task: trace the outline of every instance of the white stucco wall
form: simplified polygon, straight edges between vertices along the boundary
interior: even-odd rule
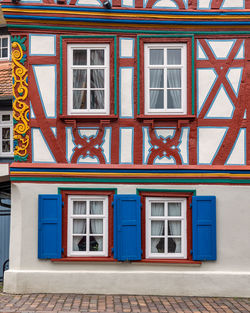
[[[58,263],[47,260],[39,260],[37,256],[38,194],[56,194],[58,187],[66,187],[58,184],[28,184],[14,183],[12,187],[11,245],[10,252],[10,270],[5,272],[4,291],[13,293],[42,292],[59,292],[107,294],[140,294],[218,296],[250,296],[250,251],[249,247],[250,229],[249,225],[250,215],[249,202],[250,186],[224,186],[198,185],[186,186],[156,185],[152,186],[146,185],[98,185],[98,188],[111,187],[117,188],[119,194],[136,194],[136,188],[159,189],[195,189],[198,195],[215,195],[217,200],[217,261],[204,262],[200,265],[148,264],[137,262],[131,263],[109,262],[105,263],[95,262],[64,262]],[[93,188],[97,185],[89,184],[67,184],[67,187],[88,188]]]

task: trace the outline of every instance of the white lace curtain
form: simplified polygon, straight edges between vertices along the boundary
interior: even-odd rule
[[[181,69],[167,69],[167,88],[171,88],[167,92],[167,96],[168,108],[181,108],[181,90],[171,89],[172,88],[181,88]],[[163,95],[164,91],[156,88],[164,88],[164,69],[150,69],[150,88],[154,88],[157,90],[150,90],[150,108],[163,108],[163,102],[164,96]],[[163,49],[150,49],[150,65],[163,65]],[[167,62],[169,64],[174,65],[174,64],[178,65],[181,63],[180,56],[180,49],[168,49]]]
[[[167,238],[166,237],[165,230],[165,220],[160,221],[151,221],[151,236],[162,236],[162,238],[151,238],[151,252],[154,253],[167,252],[163,250],[164,248],[164,241],[163,237]],[[181,221],[169,220],[168,223],[168,235],[173,236],[181,236]],[[181,238],[168,238],[169,253],[181,253]],[[152,203],[151,209],[152,211],[152,216],[164,216],[164,208],[163,203]],[[170,203],[169,206],[168,216],[181,216],[181,210],[180,203]]]
[[[103,219],[98,219],[88,218],[90,224],[89,228],[90,234],[89,232],[90,238],[90,245],[94,245],[95,241],[98,244],[94,246],[97,248],[97,251],[103,251],[103,236],[95,236],[95,234],[103,235]],[[73,232],[75,235],[80,234],[86,234],[86,224],[87,218],[83,219],[74,219],[73,224]],[[73,243],[74,247],[74,251],[86,251],[86,236],[78,236],[74,238]],[[98,215],[103,214],[103,201],[90,201],[90,215]],[[76,215],[81,215],[86,214],[86,201],[74,201],[73,214]]]
[[[92,90],[90,93],[90,109],[103,109],[104,107],[104,69],[91,69],[90,76],[90,81],[87,85],[87,69],[73,69],[73,88],[77,88],[81,89],[86,88],[90,85],[90,89],[96,88],[100,89],[102,88],[103,90]],[[87,109],[87,89],[83,90],[73,90],[73,109]],[[94,65],[96,66],[100,65],[104,65],[104,49],[96,50],[92,49],[89,50],[90,56],[90,65]],[[87,65],[87,49],[85,50],[74,50],[73,59],[73,65]]]

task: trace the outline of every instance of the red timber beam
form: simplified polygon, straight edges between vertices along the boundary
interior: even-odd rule
[[[29,92],[32,93],[32,100],[35,105],[33,105],[33,110],[36,117],[36,119],[44,137],[47,142],[54,157],[57,163],[68,163],[66,159],[66,153],[65,151],[60,144],[61,141],[60,138],[56,138],[53,132],[50,127],[50,125],[46,118],[42,105],[36,83],[32,83],[32,90]],[[30,70],[29,74],[30,80],[30,81],[35,82],[36,82],[33,70]]]

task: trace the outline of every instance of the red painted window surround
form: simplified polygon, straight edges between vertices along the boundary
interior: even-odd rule
[[[154,44],[161,43],[165,44],[168,43],[177,43],[175,44],[185,43],[187,46],[187,113],[183,115],[166,115],[168,114],[158,115],[150,114],[146,115],[145,112],[145,105],[144,107],[145,99],[145,90],[144,83],[145,79],[144,74],[144,70],[142,70],[140,72],[140,113],[136,118],[143,119],[192,119],[196,117],[192,113],[192,56],[192,43],[191,38],[158,38],[152,37],[150,38],[146,37],[140,39],[139,47],[140,51],[140,69],[144,69],[144,45],[148,43]]]
[[[64,204],[62,212],[62,247],[63,251],[62,258],[57,260],[63,261],[65,260],[69,260],[94,261],[114,261],[112,254],[113,242],[113,210],[112,206],[113,196],[116,190],[86,190],[62,190],[62,200]],[[84,195],[82,196],[90,195],[94,195],[96,196],[101,195],[108,196],[108,257],[68,257],[67,254],[67,249],[68,221],[68,195]]]
[[[68,44],[101,44],[101,43],[105,44],[109,44],[110,53],[109,51],[110,58],[109,63],[110,61],[110,82],[109,86],[110,92],[110,111],[109,115],[90,115],[86,116],[82,115],[77,115],[77,117],[74,115],[68,115],[67,110],[67,88],[63,88],[62,93],[62,98],[63,108],[62,113],[58,118],[64,119],[68,118],[69,119],[97,119],[104,118],[113,119],[116,117],[114,113],[114,58],[112,57],[115,53],[114,48],[114,38],[64,38],[62,44],[62,51],[63,59],[62,57],[63,77],[62,75],[63,86],[67,86],[67,75],[68,77],[67,70],[68,66],[67,65],[68,58],[67,57],[67,48]],[[90,33],[86,35],[94,35]]]
[[[175,261],[172,263],[187,263],[192,262],[190,263],[194,264],[198,263],[194,261],[193,262],[191,253],[192,245],[192,214],[190,206],[191,204],[193,193],[191,192],[173,192],[153,191],[142,191],[138,194],[141,196],[142,209],[141,214],[141,223],[142,227],[141,231],[142,245],[142,252],[143,250],[142,258],[146,261],[150,260],[145,258],[146,244],[146,231],[145,227],[146,223],[146,210],[145,203],[146,197],[163,197],[170,198],[168,197],[182,198],[186,198],[187,200],[187,254],[187,258],[185,259],[180,259],[176,260],[170,259],[162,260],[158,260],[158,262],[164,263],[164,261],[167,263],[171,263],[168,261]],[[154,262],[157,260],[151,260]]]
[[[63,208],[62,221],[62,242],[63,254],[61,259],[51,259],[52,262],[119,262],[113,258],[112,250],[113,246],[113,210],[112,206],[113,196],[116,191],[108,190],[62,190],[62,199],[64,204]],[[190,206],[192,198],[193,192],[174,192],[152,191],[142,191],[138,194],[141,196],[142,206],[142,214],[141,221],[142,229],[141,227],[142,247],[143,253],[141,261],[131,261],[138,263],[158,263],[173,264],[194,265],[198,265],[203,262],[197,261],[193,261],[190,253],[192,245],[192,219]],[[187,198],[187,259],[145,259],[145,198],[147,197],[176,197],[180,198],[183,197]],[[109,206],[109,224],[108,229],[109,233],[108,252],[108,257],[67,257],[67,222],[68,200],[68,195],[103,195],[108,196]]]

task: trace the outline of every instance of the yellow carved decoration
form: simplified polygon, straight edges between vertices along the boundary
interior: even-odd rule
[[[23,64],[26,58],[23,51],[27,49],[24,44],[26,37],[22,38],[18,37],[14,37],[12,40],[12,67],[13,89],[13,110],[14,132],[14,142],[15,148],[14,153],[14,157],[16,161],[26,161],[28,156],[27,150],[30,142],[30,138],[27,132],[30,128],[28,122],[29,124],[29,105],[25,102],[27,102],[28,90],[28,84],[27,80],[28,76],[27,70]]]

